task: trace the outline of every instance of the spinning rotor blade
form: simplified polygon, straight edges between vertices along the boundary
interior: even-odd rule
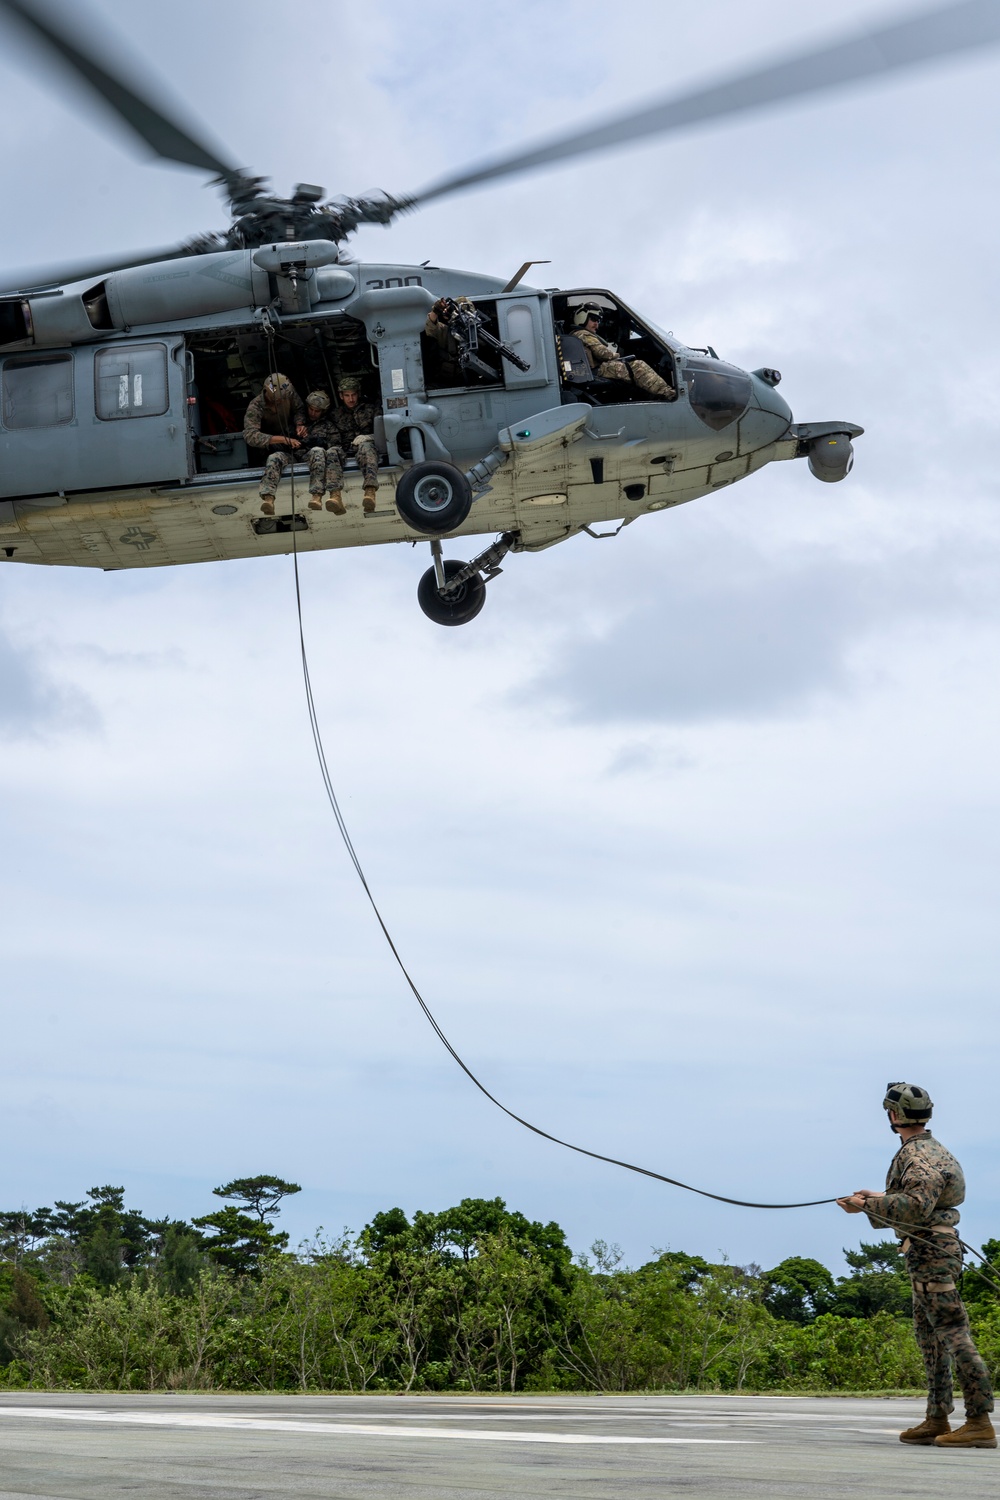
[[[37,267],[0,274],[0,296],[8,297],[85,280],[96,280],[112,272],[137,266],[181,257],[193,253],[189,246],[174,245],[143,251],[135,250],[125,257],[110,255],[104,258],[50,265],[41,270]]]
[[[1000,42],[1000,0],[961,0],[878,29],[867,30],[841,42],[812,51],[679,97],[671,97],[592,128],[552,140],[532,149],[466,170],[433,184],[409,201],[417,207],[451,193],[510,174],[517,173],[780,101],[821,91]]]
[[[0,0],[0,9],[24,25],[32,35],[60,58],[102,98],[132,130],[161,158],[206,170],[226,179],[237,177],[237,172],[187,129],[160,109],[122,78],[109,71],[81,41],[75,40],[53,15],[43,13],[33,0]]]

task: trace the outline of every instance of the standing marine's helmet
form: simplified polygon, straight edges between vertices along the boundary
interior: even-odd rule
[[[272,374],[264,381],[263,392],[266,401],[270,403],[289,400],[294,396],[294,387],[288,377],[282,374]]]
[[[923,1125],[931,1116],[933,1108],[932,1100],[925,1090],[917,1086],[904,1082],[892,1082],[887,1085],[882,1107],[900,1116],[905,1124]]]
[[[573,327],[582,329],[590,318],[596,318],[600,323],[604,310],[597,302],[588,302],[581,305],[576,311],[573,317]]]
[[[309,393],[306,398],[306,407],[321,413],[327,411],[330,406],[330,399],[328,395],[325,391],[318,390]]]
[[[352,392],[360,394],[362,387],[362,379],[358,376],[344,376],[339,379],[337,383],[338,392],[342,394]]]

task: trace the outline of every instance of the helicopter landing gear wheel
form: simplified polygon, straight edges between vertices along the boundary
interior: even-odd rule
[[[471,486],[464,474],[451,464],[437,461],[426,461],[413,465],[402,474],[396,486],[396,506],[406,525],[426,535],[440,535],[453,530],[465,520],[471,508],[472,500]]]
[[[456,626],[469,622],[482,610],[486,597],[486,586],[479,574],[475,574],[446,595],[440,592],[436,567],[432,566],[420,578],[417,593],[418,603],[427,617],[439,625]],[[467,566],[454,558],[442,562],[446,583]]]

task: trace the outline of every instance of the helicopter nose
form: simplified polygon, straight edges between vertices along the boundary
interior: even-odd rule
[[[853,466],[854,456],[853,445],[849,434],[826,434],[814,440],[808,451],[808,465],[811,473],[822,482],[833,483],[844,479]]]

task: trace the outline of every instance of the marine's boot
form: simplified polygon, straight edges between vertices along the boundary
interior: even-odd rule
[[[340,490],[331,491],[326,503],[327,510],[339,515],[346,515],[346,507],[343,500],[343,496]]]
[[[946,1448],[997,1448],[997,1438],[988,1414],[968,1417],[962,1426],[935,1438],[933,1445]]]
[[[274,495],[261,492],[261,512],[266,515],[273,516],[275,512],[274,505]]]
[[[321,510],[323,505],[322,496],[322,492],[311,492],[308,504],[310,509],[315,510]]]
[[[364,512],[369,514],[374,512],[376,508],[376,486],[365,486],[363,496],[363,506]]]
[[[949,1434],[951,1430],[947,1415],[927,1416],[919,1425],[899,1433],[899,1440],[904,1443],[918,1445],[932,1445],[939,1436]]]

